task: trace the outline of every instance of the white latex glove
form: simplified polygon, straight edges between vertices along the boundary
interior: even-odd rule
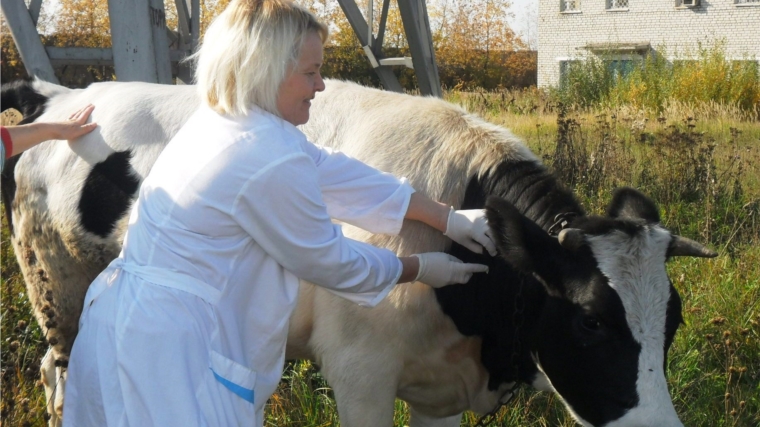
[[[412,255],[419,259],[419,269],[415,281],[420,281],[434,288],[438,288],[452,284],[465,283],[469,281],[474,272],[487,272],[489,268],[485,265],[470,263],[464,263],[454,256],[440,252],[431,252]]]
[[[490,231],[485,214],[485,210],[480,209],[470,210],[455,210],[452,208],[448,216],[446,232],[443,234],[454,241],[464,246],[473,252],[481,254],[484,246],[491,256],[496,256],[496,248],[490,236]]]

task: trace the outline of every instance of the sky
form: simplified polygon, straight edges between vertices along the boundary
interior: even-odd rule
[[[512,0],[512,5],[511,9],[515,16],[510,22],[515,32],[522,35],[525,42],[527,42],[535,50],[537,46],[538,0]]]

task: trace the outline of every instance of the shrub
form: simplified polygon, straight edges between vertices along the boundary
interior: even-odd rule
[[[667,50],[661,47],[648,55],[629,70],[616,67],[613,61],[605,60],[606,54],[592,57],[584,61],[571,62],[559,87],[552,92],[555,99],[570,106],[585,108],[596,106],[613,107],[629,105],[659,112],[665,111],[669,103],[678,102],[693,105],[709,103],[736,107],[747,113],[750,120],[760,118],[760,70],[756,58],[746,57],[742,60],[731,60],[726,57],[725,41],[718,41],[709,46],[700,44],[696,52],[686,52],[675,56],[689,59],[669,61]]]

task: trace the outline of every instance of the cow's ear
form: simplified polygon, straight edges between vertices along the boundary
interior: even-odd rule
[[[607,209],[607,215],[612,218],[619,219],[634,219],[643,220],[649,223],[660,223],[660,217],[658,208],[653,201],[635,189],[624,187],[616,190],[613,195],[613,198]]]
[[[498,197],[490,196],[486,204],[486,213],[492,237],[501,257],[518,270],[526,274],[537,276],[550,288],[561,287],[561,264],[564,257],[562,247],[557,238],[553,237],[532,221],[524,216],[510,203]]]

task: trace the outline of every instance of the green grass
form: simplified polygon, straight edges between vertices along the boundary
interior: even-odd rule
[[[669,275],[683,298],[685,320],[669,354],[669,381],[676,408],[685,425],[712,427],[730,426],[753,427],[760,425],[760,183],[760,124],[749,120],[741,111],[716,104],[672,104],[661,112],[628,106],[601,109],[585,108],[563,113],[549,96],[534,90],[487,93],[448,93],[446,98],[462,104],[493,122],[512,128],[567,183],[571,184],[590,212],[601,213],[615,186],[628,185],[641,189],[659,204],[665,225],[675,232],[707,244],[721,252],[716,259],[676,259],[668,264]],[[43,425],[44,393],[38,383],[39,362],[46,349],[27,302],[23,281],[18,270],[4,223],[2,238],[2,393],[0,407],[4,426]],[[336,426],[340,424],[330,388],[310,362],[302,361],[288,364],[280,387],[270,401],[266,424],[270,426]],[[575,426],[556,396],[522,389],[512,405],[498,413],[496,426]],[[407,405],[397,400],[395,426],[408,424]],[[468,412],[462,425],[473,426],[477,418]]]
[[[3,209],[2,216],[2,233],[0,243],[0,300],[1,323],[0,328],[0,417],[3,425],[14,426],[38,426],[46,425],[44,412],[45,402],[43,388],[37,383],[40,377],[39,364],[47,349],[41,334],[41,330],[33,317],[26,293],[25,285],[13,252]]]
[[[707,263],[694,260],[682,260],[670,266],[670,274],[684,301],[684,315],[686,324],[674,343],[669,364],[676,406],[686,425],[755,426],[760,422],[760,339],[760,252],[757,247],[748,248],[738,257],[723,256]]]

